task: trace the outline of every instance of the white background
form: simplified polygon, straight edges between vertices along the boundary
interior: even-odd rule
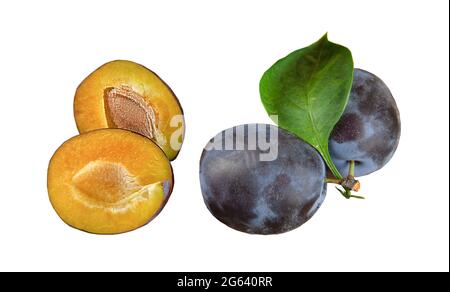
[[[449,30],[448,1],[176,1],[1,1],[0,8],[0,183],[0,271],[54,270],[61,271],[422,271],[448,271],[449,267]],[[279,236],[251,236],[230,229],[212,217],[203,203],[198,178],[198,162],[203,146],[215,133],[234,125],[251,122],[270,122],[259,100],[258,83],[263,72],[278,59],[317,40],[328,30],[330,40],[347,46],[352,50],[356,66],[377,74],[388,84],[398,103],[402,120],[402,137],[396,155],[386,167],[369,177],[362,178],[362,194],[368,197],[366,201],[344,200],[331,186],[325,203],[313,219],[301,228]],[[73,94],[81,80],[100,65],[114,59],[129,59],[147,66],[159,74],[172,88],[179,98],[186,114],[187,134],[181,154],[173,164],[176,181],[175,189],[167,206],[153,222],[137,231],[117,236],[94,236],[69,228],[58,217],[47,200],[46,179],[48,160],[60,144],[77,133],[72,112]]]

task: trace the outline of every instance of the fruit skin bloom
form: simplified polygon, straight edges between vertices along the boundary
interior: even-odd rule
[[[336,125],[329,140],[329,148],[332,159],[341,174],[347,174],[349,167],[349,160],[355,160],[355,176],[364,176],[380,169],[389,162],[396,150],[398,145],[401,133],[401,125],[399,112],[395,101],[389,89],[383,81],[371,73],[360,69],[355,69],[354,74],[354,79],[348,104],[340,120]]]
[[[257,124],[259,125],[241,125],[221,132],[214,139],[215,143],[220,145],[234,142],[234,145],[245,145],[244,150],[226,150],[220,149],[204,150],[200,162],[200,179],[202,192],[206,206],[217,219],[230,227],[243,232],[254,234],[275,234],[290,231],[302,225],[314,215],[321,205],[326,195],[325,175],[326,171],[325,165],[319,153],[311,146],[288,132],[271,125]],[[259,146],[253,151],[248,142],[250,137],[255,137],[258,132],[258,145],[260,139],[270,140],[267,133],[274,131],[278,133],[277,140],[278,154],[275,160],[267,161],[260,160],[260,154],[269,150],[262,150]]]

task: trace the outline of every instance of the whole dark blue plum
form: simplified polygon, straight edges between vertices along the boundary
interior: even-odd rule
[[[382,168],[392,157],[399,143],[401,128],[400,118],[396,103],[389,89],[381,79],[369,72],[359,69],[355,69],[354,74],[354,80],[348,104],[343,115],[340,120],[336,125],[329,140],[329,148],[332,159],[334,163],[340,172],[344,176],[348,173],[349,161],[355,161],[355,176],[364,176]]]
[[[220,133],[210,141],[203,151],[200,163],[200,176],[201,188],[205,203],[210,211],[217,219],[230,227],[243,232],[254,234],[276,234],[289,231],[300,226],[311,218],[320,207],[326,195],[326,186],[324,182],[326,174],[326,167],[319,153],[311,146],[288,132],[271,125],[259,124],[250,124],[235,127],[224,131]]]

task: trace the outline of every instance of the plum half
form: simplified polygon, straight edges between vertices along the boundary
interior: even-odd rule
[[[184,134],[184,120],[183,111],[179,102],[173,91],[169,87],[161,78],[148,68],[134,62],[125,60],[115,60],[102,65],[83,80],[76,90],[74,101],[74,115],[79,133],[85,133],[95,129],[114,128],[129,130],[147,137],[157,144],[165,153],[170,160],[174,160],[180,151]]]
[[[53,207],[62,220],[70,226],[90,233],[101,234],[115,234],[122,233],[136,229],[146,224],[156,217],[163,208],[168,200],[173,188],[173,175],[170,163],[163,151],[153,142],[145,137],[123,129],[100,129],[76,136],[63,143],[54,154],[49,164],[47,181],[49,198]]]

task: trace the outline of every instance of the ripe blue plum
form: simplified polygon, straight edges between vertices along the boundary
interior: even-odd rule
[[[355,69],[354,74],[354,80],[348,104],[343,115],[340,120],[336,125],[330,137],[329,144],[330,153],[334,163],[342,175],[347,175],[350,160],[355,161],[355,176],[364,176],[380,169],[391,159],[398,145],[401,131],[400,115],[395,101],[389,89],[382,80],[373,74],[360,69]]]
[[[292,134],[275,126],[262,124],[248,124],[231,128],[220,133],[211,140],[203,151],[200,162],[200,180],[203,197],[206,205],[210,211],[218,220],[232,228],[244,232],[254,234],[277,234],[292,230],[302,225],[314,215],[321,205],[326,195],[326,167],[319,153],[312,147]]]

